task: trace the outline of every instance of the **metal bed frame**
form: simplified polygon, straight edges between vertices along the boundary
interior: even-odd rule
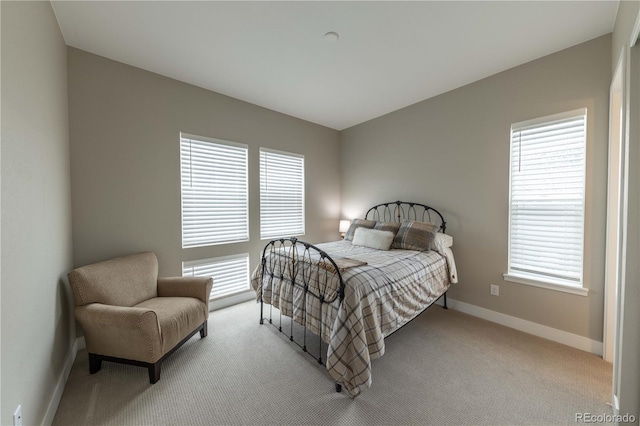
[[[269,241],[264,248],[261,261],[260,294],[260,324],[264,324],[265,320],[283,334],[287,335],[283,328],[281,312],[279,308],[279,323],[275,324],[273,318],[273,306],[269,303],[269,317],[264,317],[264,304],[262,294],[265,279],[271,280],[275,278],[284,279],[284,274],[276,274],[275,271],[289,270],[293,288],[299,287],[303,292],[303,318],[306,318],[306,301],[308,295],[320,301],[320,323],[319,330],[323,330],[322,317],[322,307],[326,304],[332,304],[337,298],[341,303],[344,298],[345,283],[336,262],[324,251],[313,245],[294,238],[282,238]],[[440,232],[446,232],[446,223],[442,215],[435,209],[423,204],[411,202],[396,201],[376,205],[370,208],[365,215],[365,219],[379,221],[400,223],[404,220],[427,222],[432,222],[432,215],[440,219]],[[289,340],[299,346],[303,351],[316,359],[319,364],[326,365],[323,359],[322,350],[323,345],[321,336],[316,336],[318,340],[318,355],[315,356],[309,352],[307,344],[307,331],[306,324],[300,324],[303,329],[303,342],[295,341],[293,333],[295,319],[291,318],[288,336]],[[338,291],[334,294],[327,294],[327,284],[331,274],[336,274],[339,284]],[[318,281],[325,284],[319,285],[317,291],[310,288],[309,283],[312,276],[318,276]],[[443,308],[447,309],[446,292],[441,295],[443,299]],[[335,392],[341,392],[342,384],[335,382]],[[329,272],[326,266],[328,262],[336,272]],[[287,253],[285,257],[274,255],[283,252]],[[435,302],[422,309],[421,313],[432,306]],[[390,334],[402,328],[413,320],[413,319],[394,331]],[[303,279],[300,283],[295,278],[299,276]],[[312,258],[319,257],[319,261],[313,262]]]

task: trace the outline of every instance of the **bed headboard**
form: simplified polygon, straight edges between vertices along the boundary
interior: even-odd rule
[[[440,231],[445,233],[446,227],[446,223],[441,213],[435,209],[426,205],[413,202],[395,201],[380,204],[372,207],[366,213],[364,218],[370,220],[389,222],[401,222],[404,220],[411,220],[415,221],[440,223]]]

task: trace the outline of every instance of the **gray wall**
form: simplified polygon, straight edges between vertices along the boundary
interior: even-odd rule
[[[66,276],[72,265],[68,119],[66,59],[66,48],[49,2],[3,2],[1,6],[2,67],[1,71],[2,137],[1,158],[1,246],[1,321],[2,347],[1,379],[2,395],[0,424],[11,425],[14,408],[21,404],[25,425],[40,424],[45,418],[45,412],[52,416],[57,405],[56,385],[63,385],[64,371],[74,339],[72,316],[72,303]],[[52,411],[46,410],[53,399]]]
[[[509,70],[348,129],[341,133],[342,213],[345,218],[361,217],[371,204],[399,199],[424,202],[441,211],[448,222],[447,232],[454,236],[454,247],[460,282],[450,290],[450,296],[457,300],[596,340],[602,341],[608,126],[608,89],[610,82],[611,35],[607,35]],[[510,127],[512,123],[583,107],[588,109],[587,169],[584,280],[590,294],[586,297],[504,281],[502,276],[507,270],[509,157]],[[490,296],[490,284],[499,284],[500,297]]]
[[[181,275],[181,261],[250,252],[252,268],[257,265],[264,242],[259,237],[259,148],[264,147],[304,154],[306,170],[306,240],[314,243],[338,238],[339,204],[339,152],[337,131],[320,126],[69,47],[68,52],[74,262],[76,266],[138,251],[151,250],[158,254],[161,275]],[[181,225],[179,135],[181,132],[249,144],[250,242],[185,249],[181,249]]]

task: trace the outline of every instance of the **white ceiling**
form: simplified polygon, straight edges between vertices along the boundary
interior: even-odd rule
[[[619,1],[541,1],[401,2],[397,1],[351,2],[275,2],[159,1],[149,2],[53,1],[53,6],[65,40],[68,45],[274,110],[339,130],[349,127],[543,56],[611,32],[614,24]],[[340,34],[338,42],[328,42],[322,37],[331,30]]]

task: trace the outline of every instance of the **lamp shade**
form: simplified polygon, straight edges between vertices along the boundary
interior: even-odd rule
[[[348,220],[340,220],[339,228],[339,232],[343,233],[347,232],[350,226],[350,221]]]

